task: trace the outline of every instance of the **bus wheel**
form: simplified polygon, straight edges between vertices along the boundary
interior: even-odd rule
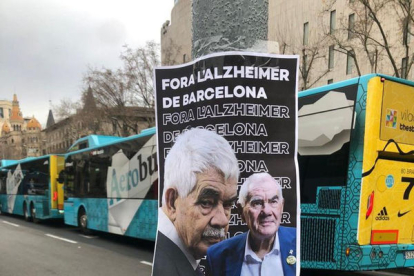
[[[88,225],[88,223],[86,211],[82,208],[79,210],[78,217],[78,224],[80,229],[83,234],[90,234],[90,232],[87,227]]]
[[[27,205],[28,204],[24,203],[23,208],[24,216],[25,220],[29,222],[30,220],[31,222],[31,217],[28,210]]]
[[[32,220],[34,223],[38,223],[39,221],[36,217],[36,210],[33,203],[31,203],[31,209],[30,213],[31,213]]]

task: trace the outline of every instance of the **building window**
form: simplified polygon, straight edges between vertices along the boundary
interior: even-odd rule
[[[307,21],[305,24],[304,22],[303,31],[303,45],[308,45],[309,31],[309,24]]]
[[[346,72],[347,75],[352,74],[354,65],[353,52],[351,51],[350,50],[347,54]]]
[[[407,62],[408,58],[406,57],[402,59],[401,66],[401,78],[407,79],[405,78],[409,77],[407,75]]]
[[[355,25],[355,15],[354,13],[349,15],[348,24],[348,39],[351,39],[355,37],[354,29]]]
[[[330,34],[333,34],[335,30],[336,26],[336,10],[332,10],[334,11],[331,11],[330,16]]]
[[[4,118],[3,108],[0,107],[0,118]]]
[[[327,84],[332,84],[333,83],[333,79],[328,79]]]
[[[332,46],[329,46],[329,50],[328,63],[328,69],[333,69],[334,67],[334,45],[330,45]]]
[[[186,61],[186,54],[183,54],[183,63],[187,62]]]

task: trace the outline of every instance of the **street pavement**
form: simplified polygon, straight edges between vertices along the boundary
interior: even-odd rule
[[[65,275],[71,276],[76,275],[89,276],[95,275],[110,276],[133,275],[151,275],[151,271],[154,243],[109,234],[99,233],[89,236],[82,235],[77,229],[66,226],[61,222],[43,222],[39,224],[29,223],[18,217],[1,214],[0,219],[0,276],[28,275],[32,276]]]

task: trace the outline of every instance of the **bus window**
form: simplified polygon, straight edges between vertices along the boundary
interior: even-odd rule
[[[26,174],[24,179],[23,186],[26,191],[27,194],[32,195],[45,195],[46,191],[49,187],[48,182],[49,180],[48,175],[41,172],[32,172]]]
[[[44,159],[34,160],[34,161],[21,164],[21,169],[23,177],[21,184],[19,188],[19,194],[30,195],[45,195],[46,190],[48,190],[49,186],[49,162]]]
[[[110,158],[107,156],[98,155],[90,158],[89,173],[89,188],[87,194],[92,197],[106,197],[107,193],[106,188],[106,183],[108,166],[110,166]]]
[[[67,161],[66,159],[65,166],[65,173],[63,174],[64,178],[64,193],[66,198],[69,197],[73,197],[74,195],[75,186],[74,179],[75,179],[74,174],[74,161],[69,157]]]
[[[84,159],[86,160],[80,160],[76,162],[75,163],[75,180],[74,178],[75,187],[74,191],[75,195],[79,196],[81,197],[85,195],[87,190],[89,189],[89,164],[88,160]]]
[[[6,194],[6,181],[7,173],[3,172],[0,172],[0,194]]]
[[[304,97],[299,99],[301,106],[298,113],[299,120],[298,160],[300,173],[301,199],[301,203],[316,203],[317,188],[329,186],[346,186],[348,166],[349,148],[351,131],[353,127],[354,107],[354,100],[348,99],[345,93],[333,91],[329,91],[315,96]]]

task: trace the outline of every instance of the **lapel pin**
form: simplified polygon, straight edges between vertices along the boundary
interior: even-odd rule
[[[288,256],[286,260],[289,265],[294,265],[296,263],[296,259],[295,256],[291,255],[289,256]]]
[[[294,255],[293,257],[293,250],[291,250],[293,249],[289,250],[289,254],[290,254],[287,258],[286,260],[289,265],[294,265],[296,263],[296,259]]]

